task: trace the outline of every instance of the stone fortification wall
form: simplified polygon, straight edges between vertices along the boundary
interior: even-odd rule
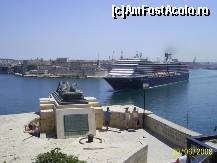
[[[124,129],[126,125],[125,116],[125,108],[128,107],[130,112],[132,113],[134,106],[132,105],[127,105],[123,106],[119,105],[112,105],[112,106],[104,106],[102,107],[103,111],[103,116],[104,117],[106,111],[107,107],[109,107],[110,110],[112,114],[111,113],[111,117],[110,126],[113,127],[123,129]],[[143,112],[144,114],[143,109],[137,107],[137,110],[139,114],[139,121],[138,128],[142,128],[142,124],[143,120],[142,121],[143,114]],[[133,128],[133,121],[132,118],[129,122],[129,128]],[[104,120],[104,118],[103,118],[103,122]],[[150,112],[145,112],[148,113]]]
[[[145,116],[144,120],[145,128],[149,130],[167,140],[174,145],[180,147],[186,147],[186,137],[189,136],[196,136],[201,134],[196,132],[195,132],[167,120],[156,115],[151,112],[146,110],[145,112]],[[41,124],[40,128],[42,132],[45,131],[53,131],[55,128],[55,121],[54,117],[53,108],[54,106],[52,102],[46,102],[46,100],[41,100],[40,110],[41,116]],[[124,116],[125,109],[123,108],[129,107],[129,111],[132,112],[135,106],[131,105],[127,105],[123,106],[119,105],[113,105],[109,107],[112,113],[110,125],[112,127],[123,129],[125,128],[125,114]],[[104,119],[104,114],[106,110],[107,106],[102,106],[104,107],[94,107],[95,109],[95,117],[96,127],[97,129],[101,129],[103,125]],[[142,108],[140,108],[136,107],[139,114],[139,123],[138,128],[142,128],[143,120],[143,116],[144,112]],[[133,121],[131,120],[128,127],[133,128]],[[96,100],[93,100],[89,99],[90,102],[94,102]]]
[[[189,136],[197,136],[201,134],[196,132],[195,132],[186,128],[176,124],[172,122],[158,116],[152,113],[153,114],[146,115],[145,118],[145,127],[163,138],[167,140],[174,145],[178,147],[186,148],[186,137]]]
[[[175,146],[185,148],[186,146],[186,137],[189,136],[197,136],[201,134],[196,132],[195,132],[165,119],[158,116],[147,110],[145,112],[144,122],[145,128],[151,131],[161,137],[167,140],[167,141]],[[125,122],[124,113],[125,109],[123,108],[129,107],[129,111],[132,112],[134,107],[133,105],[128,105],[123,106],[119,105],[113,105],[109,107],[112,113],[110,125],[112,127],[121,128],[125,128]],[[139,114],[139,119],[140,125],[137,127],[142,128],[143,120],[143,116],[144,112],[142,108],[140,108],[136,107]],[[129,128],[133,128],[133,122],[131,119]],[[104,112],[105,113],[107,106],[103,106],[105,107],[102,107]]]

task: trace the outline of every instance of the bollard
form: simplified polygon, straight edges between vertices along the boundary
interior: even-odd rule
[[[87,139],[88,137],[88,143],[94,142],[93,141],[94,135],[92,134],[88,134]]]

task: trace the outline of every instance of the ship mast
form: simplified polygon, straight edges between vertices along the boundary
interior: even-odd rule
[[[120,59],[123,59],[123,50],[121,50],[121,55]]]
[[[167,53],[166,51],[165,56],[165,62],[168,63],[172,60],[172,54],[171,53]]]

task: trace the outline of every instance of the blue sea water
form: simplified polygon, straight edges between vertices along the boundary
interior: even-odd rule
[[[213,128],[217,125],[217,71],[213,70],[192,70],[190,73],[190,81],[172,85],[156,88],[146,91],[146,107],[151,111],[158,115],[183,126],[205,134],[214,134]],[[38,111],[39,109],[39,97],[46,97],[57,88],[58,82],[61,80],[67,80],[77,83],[77,87],[84,92],[85,96],[94,96],[103,104],[134,104],[143,108],[143,91],[139,90],[132,90],[115,92],[103,79],[81,79],[59,78],[54,79],[44,78],[28,78],[9,75],[0,75],[0,114],[8,114]]]

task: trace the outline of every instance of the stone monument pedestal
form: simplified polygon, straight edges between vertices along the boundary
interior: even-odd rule
[[[69,106],[69,108],[65,108],[61,109],[56,108],[54,112],[55,112],[56,128],[57,138],[65,138],[83,136],[88,136],[86,135],[91,134],[95,135],[96,134],[95,115],[95,111],[93,108],[89,107],[81,107],[83,108],[75,107],[73,108]]]
[[[100,118],[95,118],[95,110],[92,106],[99,106],[99,104],[95,98],[84,98],[82,92],[77,90],[68,82],[60,82],[56,91],[51,94],[48,98],[40,98],[40,122],[41,132],[45,132],[47,133],[51,131],[56,131],[57,138],[66,138],[73,137],[86,136],[89,134],[96,135],[96,119],[100,122]],[[97,127],[101,127],[101,124],[99,123]]]

